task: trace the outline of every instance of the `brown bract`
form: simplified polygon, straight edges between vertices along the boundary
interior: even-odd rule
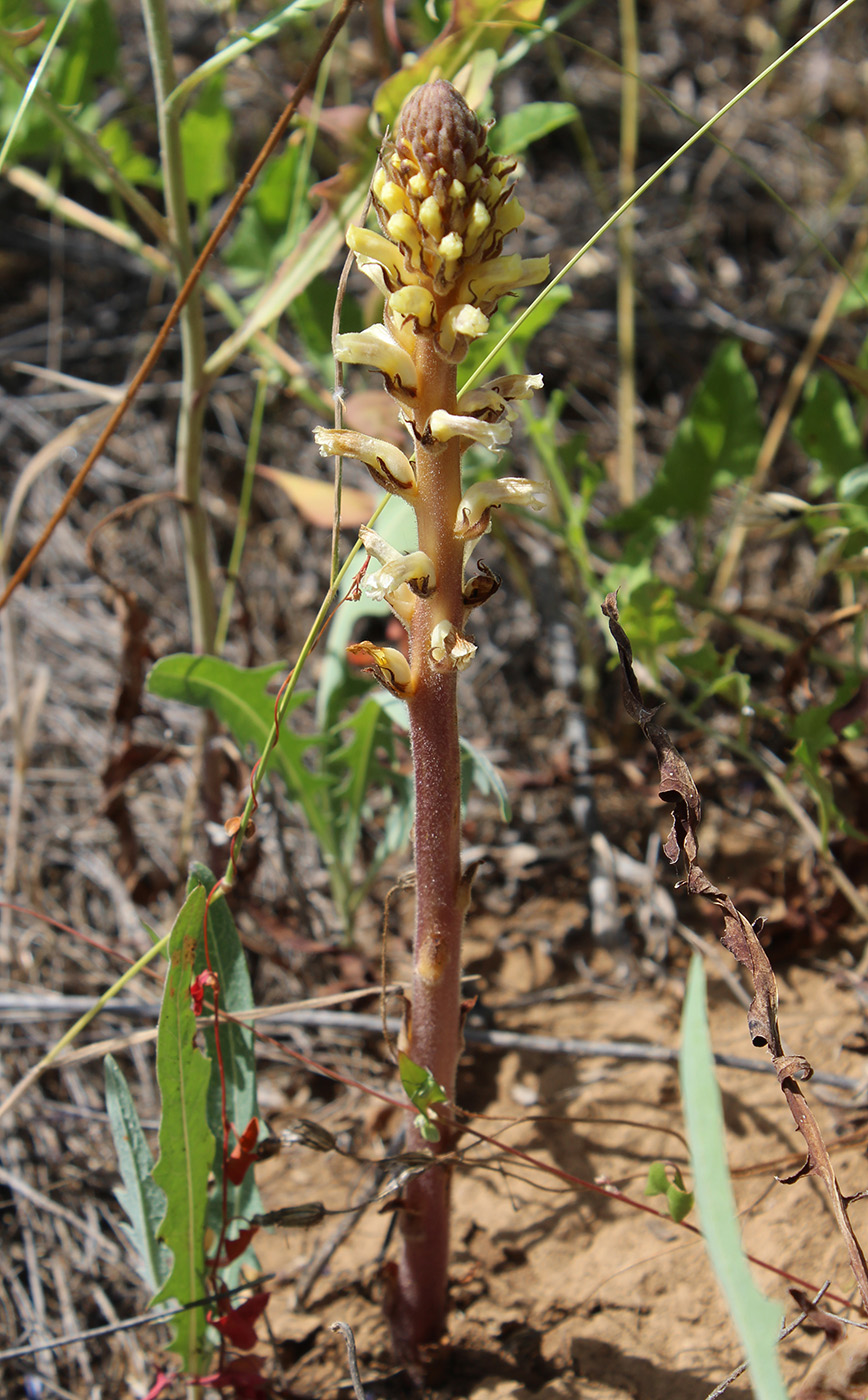
[[[406,150],[431,179],[440,168],[449,180],[456,178],[464,182],[469,168],[484,150],[486,142],[486,130],[458,91],[446,80],[438,79],[417,89],[404,105],[396,130],[395,144],[402,156]]]

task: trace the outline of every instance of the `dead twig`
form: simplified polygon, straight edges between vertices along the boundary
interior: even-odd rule
[[[787,1338],[809,1318],[811,1311],[820,1301],[830,1286],[828,1279],[816,1294],[811,1304],[811,1308],[804,1308],[796,1319],[790,1324],[782,1327],[778,1338],[779,1343]],[[733,1382],[741,1376],[748,1368],[748,1362],[743,1362],[738,1366],[707,1396],[705,1400],[718,1400]]]
[[[699,793],[688,766],[664,728],[655,722],[656,711],[646,708],[632,665],[632,649],[626,633],[620,625],[616,593],[608,594],[602,609],[619,652],[624,706],[656,751],[660,773],[659,797],[672,805],[673,824],[663,850],[673,865],[683,857],[687,866],[687,879],[681,882],[688,892],[705,898],[722,912],[724,923],[723,946],[749,971],[755,992],[746,1017],[753,1046],[767,1048],[781,1088],[797,1128],[806,1143],[807,1156],[802,1168],[782,1182],[789,1185],[807,1174],[818,1176],[825,1185],[838,1228],[845,1242],[851,1266],[864,1306],[868,1311],[868,1264],[848,1217],[848,1201],[841,1192],[818,1124],[798,1085],[813,1076],[813,1068],[802,1055],[784,1053],[778,1022],[778,994],[773,969],[758,937],[763,921],[752,924],[736,907],[731,899],[711,882],[698,864],[697,828],[702,814]]]
[[[340,1332],[344,1338],[347,1350],[348,1366],[352,1385],[356,1400],[365,1400],[365,1394],[361,1381],[356,1356],[355,1340],[352,1330],[348,1324],[342,1321],[337,1321],[329,1325],[332,1332]]]

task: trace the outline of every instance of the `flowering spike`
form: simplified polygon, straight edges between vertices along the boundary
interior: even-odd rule
[[[386,323],[398,331],[412,316],[415,334],[430,335],[445,360],[455,363],[462,358],[470,341],[485,332],[499,296],[546,277],[549,260],[500,256],[505,236],[522,222],[523,214],[510,185],[515,163],[489,151],[486,131],[459,93],[443,79],[419,87],[404,106],[392,145],[386,145],[372,187],[373,203],[385,238],[354,227],[347,238],[363,270],[387,291]],[[417,294],[411,307],[407,292],[412,287]],[[417,296],[420,289],[429,294],[423,301]]]
[[[384,296],[384,326],[336,340],[337,358],[379,369],[416,446],[412,460],[389,444],[344,431],[316,433],[322,451],[357,456],[385,489],[405,497],[415,513],[418,547],[405,554],[365,527],[359,532],[363,546],[380,566],[367,574],[365,593],[385,600],[409,632],[410,660],[399,650],[365,641],[349,649],[391,693],[406,700],[414,763],[416,902],[412,1003],[407,1002],[404,1031],[411,1059],[442,1088],[434,1155],[449,1154],[458,1140],[452,1108],[463,1014],[460,991],[461,935],[470,895],[461,860],[461,758],[457,712],[457,674],[471,663],[477,648],[466,632],[468,615],[495,593],[501,581],[482,563],[476,578],[465,580],[465,564],[477,540],[490,526],[492,508],[509,501],[539,509],[546,499],[542,486],[517,478],[462,489],[461,457],[472,442],[496,451],[509,440],[517,403],[542,385],[541,376],[507,375],[458,397],[456,367],[474,340],[485,334],[500,297],[544,279],[549,260],[504,252],[505,240],[524,220],[513,186],[515,162],[488,149],[487,132],[458,91],[441,79],[413,92],[383,148],[370,190],[380,232],[352,227],[346,237],[358,265]],[[429,1171],[402,1186],[400,1206],[404,1245],[387,1301],[398,1360],[419,1371],[421,1358],[444,1329],[448,1254],[449,1172]],[[422,1146],[418,1120],[409,1128],[411,1150]]]

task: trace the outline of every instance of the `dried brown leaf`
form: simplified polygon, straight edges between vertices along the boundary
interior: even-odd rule
[[[621,665],[624,704],[628,714],[640,726],[657,753],[660,781],[658,792],[662,801],[672,804],[673,826],[664,845],[664,852],[671,863],[676,864],[682,852],[690,866],[695,861],[698,851],[696,832],[701,816],[701,805],[698,790],[688,766],[674,745],[667,731],[654,721],[659,707],[650,710],[646,707],[632,666],[632,648],[626,633],[620,625],[616,593],[609,593],[601,610],[608,620],[609,629],[618,648]]]
[[[724,920],[723,946],[750,972],[755,993],[748,1012],[748,1026],[753,1044],[768,1047],[787,1104],[807,1147],[807,1161],[786,1183],[792,1183],[809,1174],[818,1176],[825,1185],[838,1228],[847,1247],[850,1264],[860,1291],[863,1305],[868,1311],[868,1266],[847,1214],[848,1201],[842,1195],[819,1127],[797,1083],[810,1077],[813,1069],[803,1056],[784,1054],[777,1022],[778,996],[772,967],[758,937],[762,922],[752,924],[710,880],[696,863],[698,852],[696,833],[700,817],[700,798],[688,768],[663,727],[654,722],[655,711],[646,708],[633,668],[630,642],[619,622],[616,593],[609,594],[602,608],[620,655],[625,707],[657,751],[660,768],[660,794],[665,800],[674,798],[673,827],[664,849],[673,863],[683,853],[689,869],[684,884],[691,893],[706,899],[720,909]]]

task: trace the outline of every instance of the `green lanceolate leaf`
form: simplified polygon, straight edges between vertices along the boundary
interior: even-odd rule
[[[678,1224],[685,1219],[693,1208],[694,1202],[694,1194],[685,1190],[676,1183],[671,1183],[666,1192],[667,1204],[671,1218]]]
[[[189,895],[176,920],[169,944],[169,964],[158,1026],[157,1049],[157,1078],[161,1096],[160,1155],[152,1179],[165,1194],[167,1208],[158,1234],[172,1252],[172,1270],[152,1301],[175,1299],[182,1304],[203,1296],[206,1291],[205,1236],[208,1179],[214,1156],[214,1137],[208,1124],[207,1105],[211,1063],[194,1045],[197,1027],[190,992],[203,925],[206,892],[199,886]],[[181,1313],[177,1319],[172,1347],[181,1357],[184,1370],[193,1376],[200,1373],[205,1342],[205,1309],[201,1307]]]
[[[694,1204],[694,1195],[686,1190],[680,1170],[675,1166],[670,1166],[658,1160],[650,1165],[644,1193],[646,1196],[665,1195],[670,1216],[676,1223],[680,1223],[689,1214]]]
[[[244,950],[225,898],[218,896],[208,905],[207,926],[208,948],[211,966],[219,981],[221,1011],[232,1014],[253,1009],[253,996]],[[252,1027],[221,1018],[219,1031],[225,1089],[225,1108],[227,1121],[241,1134],[251,1119],[258,1116],[254,1055],[254,1036]],[[205,1027],[203,1033],[211,1064],[207,1104],[208,1123],[215,1140],[213,1167],[214,1185],[209,1198],[209,1226],[219,1234],[223,1208],[223,1110],[220,1073],[213,1028]],[[233,1223],[228,1227],[227,1238],[235,1238],[244,1222],[262,1209],[252,1171],[248,1171],[240,1185],[226,1182],[226,1216]],[[188,894],[199,888],[210,894],[216,879],[205,865],[194,863],[190,871]],[[204,940],[197,947],[194,976],[206,968]],[[237,1141],[236,1133],[230,1133],[228,1148],[231,1152]],[[224,1272],[224,1279],[231,1287],[237,1280]],[[240,1259],[230,1266],[234,1276],[240,1267]]]
[[[233,131],[232,117],[223,99],[223,78],[218,75],[205,83],[195,104],[181,118],[180,129],[187,199],[200,209],[207,209],[213,199],[225,192],[232,179],[232,168],[229,156],[229,144]]]
[[[635,531],[652,526],[659,534],[669,521],[701,518],[706,514],[713,492],[750,475],[754,469],[763,434],[755,381],[745,363],[738,342],[726,341],[717,349],[702,381],[690,403],[651,490],[633,506],[618,515],[610,524],[621,531]],[[647,539],[642,546],[647,553]]]
[[[399,1073],[404,1090],[413,1106],[424,1111],[431,1105],[447,1101],[447,1096],[432,1074],[430,1070],[417,1064],[403,1052],[399,1052]]]
[[[756,1400],[786,1400],[787,1394],[778,1363],[777,1348],[781,1310],[757,1290],[742,1248],[735,1202],[727,1165],[721,1095],[715,1076],[706,1007],[705,974],[701,958],[693,956],[683,1011],[680,1065],[681,1090],[692,1161],[695,1193],[700,1213],[702,1230],[710,1260],[747,1355]]]
[[[645,1196],[653,1196],[667,1193],[669,1182],[665,1162],[657,1161],[650,1164],[644,1192]]]
[[[265,693],[269,681],[284,669],[280,664],[251,669],[240,668],[213,656],[176,654],[162,659],[151,669],[146,688],[152,694],[214,711],[243,748],[251,744],[257,753],[262,753],[274,722],[275,696]],[[302,738],[293,733],[288,723],[289,715],[306,697],[297,693],[290,700],[270,762],[271,770],[282,778],[291,797],[301,803],[310,826],[324,852],[332,849],[331,833],[324,818],[321,794],[328,781],[309,770],[302,761],[302,753],[315,741],[308,737]]]
[[[399,1072],[403,1088],[413,1107],[419,1110],[414,1119],[414,1126],[426,1142],[435,1143],[440,1140],[440,1131],[436,1123],[429,1115],[430,1105],[447,1101],[447,1096],[432,1074],[430,1070],[415,1063],[403,1052],[399,1052]]]
[[[165,1213],[165,1196],[152,1179],[153,1161],[126,1081],[113,1056],[107,1055],[104,1062],[107,1112],[124,1188],[115,1190],[116,1198],[128,1217],[130,1224],[121,1223],[121,1227],[135,1250],[139,1271],[152,1293],[161,1288],[168,1275],[171,1261],[168,1249],[158,1238],[158,1227]]]
[[[792,426],[794,436],[820,469],[812,483],[812,492],[818,493],[844,478],[848,473],[864,464],[865,458],[860,429],[843,385],[830,373],[824,371],[812,377],[805,389],[801,411]]]
[[[490,145],[494,151],[504,154],[517,154],[536,141],[574,120],[578,109],[570,102],[534,102],[525,104],[515,112],[508,113],[499,120],[490,137]]]

